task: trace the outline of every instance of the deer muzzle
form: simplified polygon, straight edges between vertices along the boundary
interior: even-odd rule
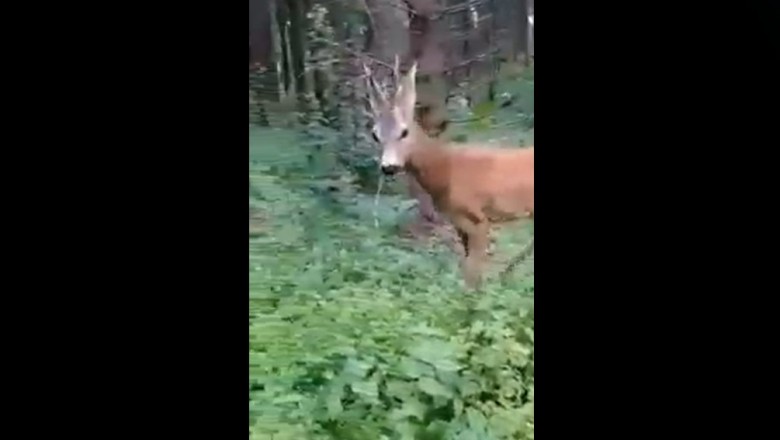
[[[402,167],[398,165],[394,164],[383,164],[382,166],[381,164],[381,169],[382,173],[388,176],[391,176],[396,174],[400,171]]]

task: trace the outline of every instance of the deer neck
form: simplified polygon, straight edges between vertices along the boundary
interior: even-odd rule
[[[449,166],[449,151],[441,140],[429,137],[421,128],[415,127],[414,137],[415,141],[410,152],[406,168],[409,172],[417,181],[423,189],[433,197],[436,198],[447,190]]]

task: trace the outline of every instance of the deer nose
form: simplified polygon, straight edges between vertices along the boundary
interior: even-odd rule
[[[381,167],[381,171],[386,175],[391,176],[395,174],[399,171],[400,171],[401,167],[397,165],[382,165]]]

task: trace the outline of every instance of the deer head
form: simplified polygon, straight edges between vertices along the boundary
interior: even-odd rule
[[[392,175],[402,170],[406,166],[416,138],[419,134],[414,118],[414,110],[416,97],[415,82],[417,63],[413,64],[405,76],[400,76],[398,57],[396,57],[394,76],[397,82],[396,90],[393,96],[389,97],[384,87],[379,86],[368,67],[364,63],[368,93],[368,99],[373,118],[372,137],[381,145],[382,151],[380,163],[382,172],[387,175]]]

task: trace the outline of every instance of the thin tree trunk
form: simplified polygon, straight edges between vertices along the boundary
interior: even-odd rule
[[[515,46],[515,54],[516,60],[522,61],[526,66],[529,60],[528,51],[528,7],[527,0],[519,0],[519,4],[518,17],[515,38],[516,45]]]
[[[527,34],[527,50],[528,56],[527,58],[531,61],[533,61],[534,55],[534,25],[533,21],[534,17],[534,0],[527,0],[528,4],[527,5],[526,12],[527,20],[526,20],[528,29]],[[532,21],[529,22],[528,19]]]
[[[475,105],[491,99],[491,93],[493,77],[493,58],[491,42],[491,36],[493,19],[488,8],[489,4],[479,3],[473,0],[469,0],[468,28],[470,45],[469,43],[470,52],[466,58],[469,64],[468,68],[469,80],[469,94],[471,103]]]
[[[281,64],[281,75],[285,92],[288,96],[293,93],[291,89],[292,87],[292,75],[289,40],[288,33],[288,9],[286,0],[275,0],[276,16],[276,22],[278,25],[277,34],[279,38],[281,52],[281,56],[280,60]]]
[[[270,23],[273,52],[274,66],[276,74],[277,86],[278,92],[281,100],[285,99],[285,85],[283,67],[283,54],[281,36],[278,20],[276,4],[277,0],[269,0]]]
[[[306,29],[305,10],[302,0],[287,0],[289,11],[289,18],[290,24],[288,28],[288,33],[292,64],[293,68],[293,80],[298,94],[305,93],[310,90],[307,86],[305,70],[306,50],[306,44],[305,35]]]
[[[285,42],[286,66],[286,79],[288,94],[294,96],[297,94],[298,87],[297,89],[295,78],[295,68],[293,60],[290,33],[290,22],[286,20],[283,30],[283,37]]]

